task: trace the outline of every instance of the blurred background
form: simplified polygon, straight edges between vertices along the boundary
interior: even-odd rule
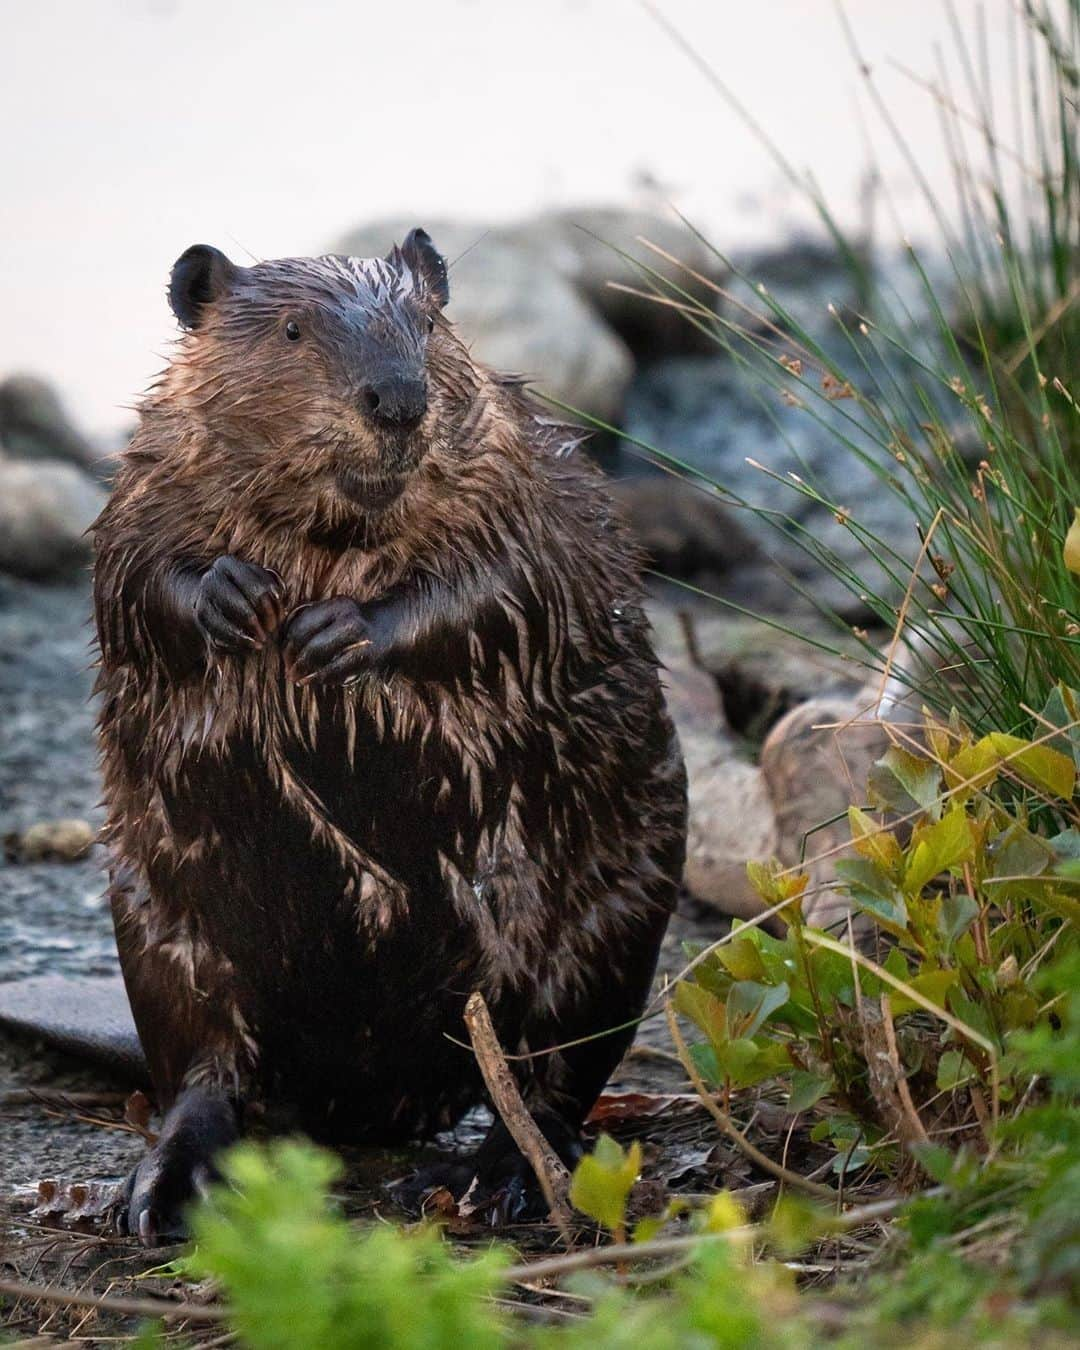
[[[409,6],[276,0],[101,0],[82,6],[61,0],[7,1],[0,9],[0,34],[7,57],[0,106],[5,125],[0,264],[0,371],[34,371],[55,383],[80,426],[113,440],[132,422],[126,410],[160,366],[174,327],[163,297],[170,262],[191,242],[208,241],[243,259],[320,252],[338,246],[353,228],[382,220],[455,224],[451,252],[468,239],[482,259],[484,229],[560,210],[588,225],[583,207],[634,207],[672,218],[676,206],[723,251],[776,245],[812,223],[811,213],[757,137],[661,24],[668,23],[752,114],[798,170],[811,169],[843,222],[862,226],[872,155],[909,232],[921,231],[927,215],[910,164],[869,122],[857,71],[833,0],[773,0],[757,5],[665,0],[654,11],[625,0],[414,0]],[[902,71],[932,77],[936,43],[949,41],[948,17],[939,0],[859,0],[849,19],[920,156],[919,168],[944,195],[948,189],[947,153],[937,132],[938,106]],[[989,75],[1005,79],[1007,5],[987,25]],[[613,221],[606,237],[617,247],[633,247],[633,235]],[[970,21],[976,4],[957,0],[956,11]],[[883,217],[878,228],[896,234],[896,222]]]

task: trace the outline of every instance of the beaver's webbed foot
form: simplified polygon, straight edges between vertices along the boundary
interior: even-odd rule
[[[193,1087],[184,1091],[167,1114],[158,1140],[126,1180],[117,1214],[118,1230],[138,1238],[148,1248],[186,1237],[185,1212],[191,1201],[218,1177],[215,1160],[239,1135],[235,1104],[219,1090]]]
[[[470,1157],[449,1160],[422,1168],[394,1185],[393,1194],[398,1203],[411,1213],[422,1214],[437,1191],[445,1189],[451,1193],[463,1214],[484,1219],[493,1226],[538,1220],[547,1217],[548,1207],[532,1168],[501,1121],[496,1121],[475,1154]],[[537,1113],[537,1123],[550,1144],[571,1171],[585,1151],[579,1132],[553,1113]]]

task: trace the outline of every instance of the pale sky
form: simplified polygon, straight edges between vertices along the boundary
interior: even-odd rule
[[[124,410],[153,376],[175,330],[163,296],[171,261],[191,242],[214,242],[238,259],[323,251],[350,225],[385,214],[504,219],[546,207],[649,200],[641,183],[650,179],[705,227],[721,247],[779,237],[795,216],[776,169],[752,135],[636,0],[412,0],[397,4],[286,0],[0,0],[0,123],[5,129],[0,151],[0,373],[26,369],[52,377],[79,418],[95,431],[114,431],[132,419]],[[867,158],[856,74],[831,0],[658,0],[658,6],[757,117],[797,167],[809,167],[850,220]],[[932,100],[885,63],[887,57],[932,76],[935,42],[950,41],[942,0],[850,0],[849,16],[931,179],[945,191],[946,173]],[[922,221],[910,177],[876,127],[873,137],[909,230]],[[987,0],[993,63],[1011,0]],[[961,19],[971,20],[976,0],[955,0]]]

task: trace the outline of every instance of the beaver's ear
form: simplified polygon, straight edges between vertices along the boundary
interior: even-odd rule
[[[200,324],[205,306],[218,299],[231,288],[239,271],[224,254],[212,246],[199,244],[189,247],[174,264],[171,274],[168,293],[170,305],[179,322],[186,328],[195,330]]]
[[[446,262],[436,249],[430,237],[423,228],[415,228],[410,231],[401,247],[401,255],[412,271],[423,279],[427,291],[441,310],[449,301],[449,286]]]

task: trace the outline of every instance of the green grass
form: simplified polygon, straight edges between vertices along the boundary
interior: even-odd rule
[[[890,675],[941,714],[956,707],[972,730],[1027,730],[1058,680],[1080,688],[1080,612],[1076,582],[1061,558],[1065,536],[1080,498],[1080,412],[1073,380],[1080,328],[1080,3],[1029,3],[1009,31],[1016,88],[997,91],[980,65],[981,33],[964,33],[950,4],[944,10],[954,28],[962,88],[954,92],[942,74],[933,90],[955,174],[955,206],[940,205],[920,171],[918,148],[906,145],[897,121],[866,74],[872,104],[921,184],[938,233],[924,253],[906,246],[902,287],[873,266],[867,240],[847,239],[824,199],[774,150],[778,163],[806,192],[848,269],[862,308],[831,315],[844,359],[775,298],[733,267],[740,293],[718,288],[721,318],[647,264],[639,264],[643,292],[675,304],[739,369],[767,409],[794,402],[843,453],[861,461],[910,518],[912,547],[901,550],[860,522],[859,510],[828,496],[804,463],[797,475],[772,472],[774,490],[768,508],[750,504],[667,448],[639,445],[645,456],[781,529],[900,639],[887,661]],[[860,541],[863,564],[845,563],[784,506],[794,492],[811,500],[821,522],[835,516]],[[863,659],[880,670],[884,663],[879,646],[864,642]],[[1011,106],[1009,130],[1002,130],[1002,100]],[[862,61],[850,26],[853,56]]]

